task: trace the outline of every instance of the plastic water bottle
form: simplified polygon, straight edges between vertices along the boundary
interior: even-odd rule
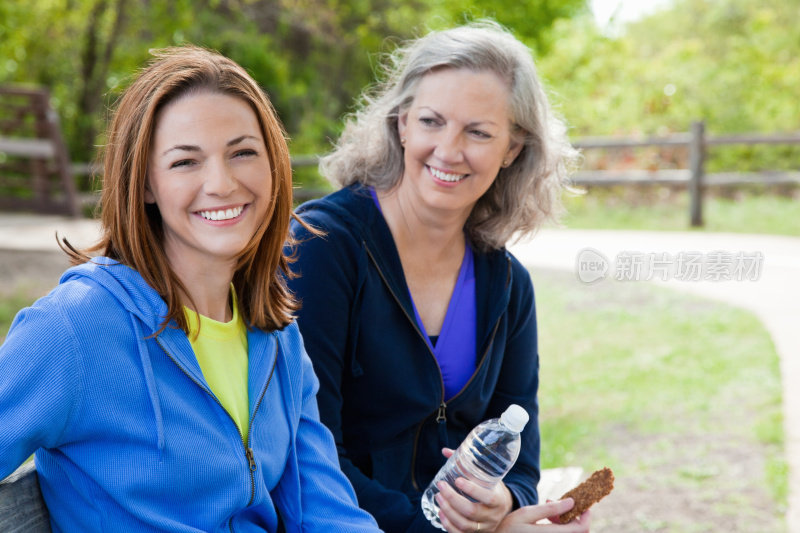
[[[458,492],[472,501],[474,500],[455,487],[455,480],[459,477],[464,477],[486,488],[492,488],[504,477],[514,464],[519,454],[521,445],[520,433],[530,418],[528,414],[520,405],[511,404],[499,418],[487,420],[475,427],[436,475],[423,494],[421,504],[425,517],[435,526],[444,530],[439,518],[439,507],[435,499],[436,494],[440,492],[436,484],[443,480]]]

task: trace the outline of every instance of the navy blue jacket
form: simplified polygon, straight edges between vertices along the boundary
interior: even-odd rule
[[[306,222],[327,234],[316,238],[294,221],[291,229],[300,241],[293,270],[301,275],[289,283],[303,304],[297,320],[320,383],[318,399],[321,420],[331,429],[337,445],[341,467],[354,486],[360,506],[370,512],[386,532],[438,531],[425,520],[420,508],[420,496],[444,462],[440,447],[456,448],[472,428],[485,419],[497,417],[513,402],[525,407],[531,418],[522,435],[522,448],[518,461],[504,480],[519,505],[536,504],[539,477],[538,382],[538,351],[533,288],[528,271],[506,250],[475,254],[478,360],[476,371],[462,390],[445,403],[443,379],[437,363],[415,321],[412,302],[391,232],[367,189],[357,184],[301,206],[296,213]]]

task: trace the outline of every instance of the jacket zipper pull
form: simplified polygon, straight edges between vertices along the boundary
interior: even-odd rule
[[[247,447],[246,450],[246,456],[248,460],[249,464],[249,468],[251,472],[255,472],[257,468],[257,465],[254,458],[254,454],[251,448]]]
[[[440,446],[449,448],[449,440],[447,432],[446,404],[443,401],[439,406],[437,415],[436,420],[438,427],[438,433],[440,444]]]
[[[436,419],[437,423],[446,423],[446,405],[443,401],[439,407]]]

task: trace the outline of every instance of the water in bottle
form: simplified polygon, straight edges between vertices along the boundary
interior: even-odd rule
[[[491,488],[503,478],[513,465],[519,454],[521,442],[520,433],[529,419],[527,412],[519,405],[511,404],[499,419],[491,419],[483,422],[474,428],[437,474],[424,492],[421,503],[424,514],[429,521],[438,528],[443,529],[439,517],[439,507],[434,497],[439,491],[437,484],[443,479],[459,493],[472,500],[455,486],[455,480],[459,477],[464,477],[486,488]]]

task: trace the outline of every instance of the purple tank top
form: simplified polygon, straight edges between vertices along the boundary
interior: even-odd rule
[[[433,343],[427,333],[421,319],[413,299],[409,291],[418,327],[423,333],[436,358],[443,377],[445,392],[445,400],[448,400],[460,391],[469,380],[476,368],[476,304],[474,262],[474,253],[467,241],[457,280],[449,303],[440,333]],[[375,205],[382,212],[381,207],[374,189],[370,188]]]

